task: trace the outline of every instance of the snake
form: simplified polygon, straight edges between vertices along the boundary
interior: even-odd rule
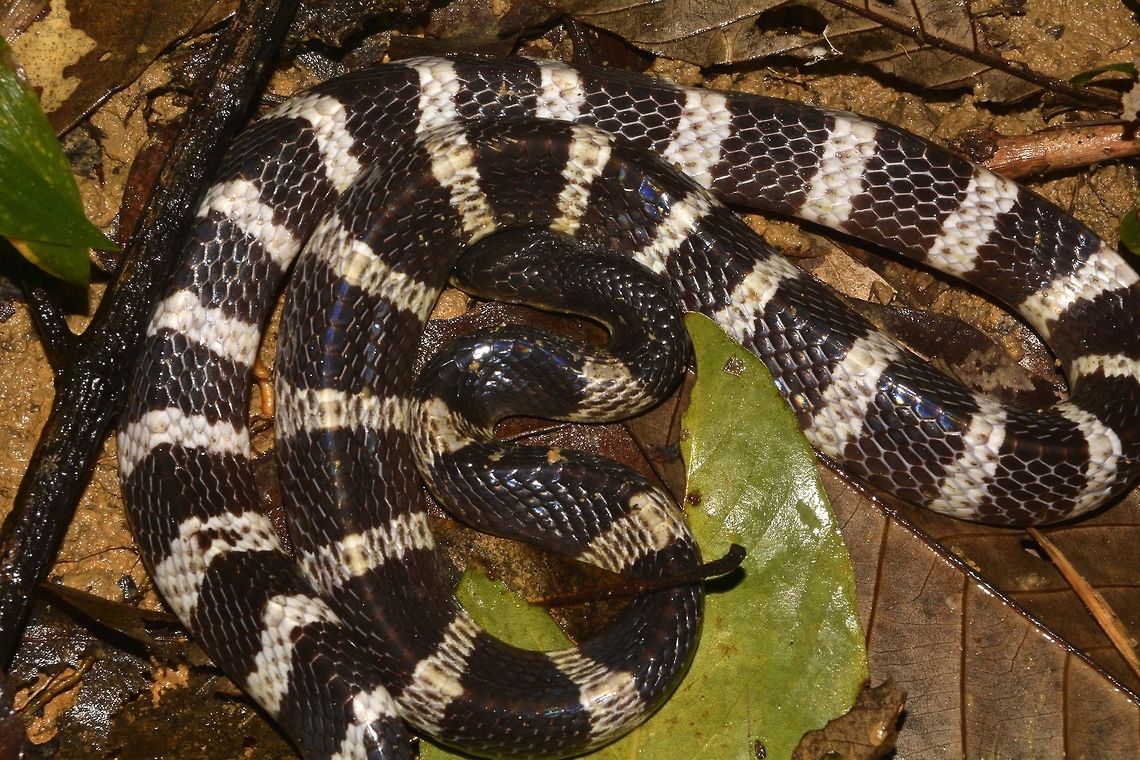
[[[430,527],[417,450],[432,437],[455,453],[472,443],[447,431],[470,426],[445,397],[415,392],[413,364],[420,333],[461,252],[497,232],[540,228],[620,255],[665,281],[683,308],[704,313],[764,362],[814,448],[868,486],[954,517],[1002,525],[1041,524],[1077,518],[1125,491],[1140,471],[1140,286],[1133,268],[1079,220],[1024,188],[901,129],[854,114],[757,96],[683,87],[641,75],[523,58],[460,57],[399,60],[320,85],[277,106],[237,137],[201,203],[193,232],[148,325],[116,442],[127,514],[143,560],[164,600],[213,659],[257,702],[307,758],[401,758],[413,755],[412,730],[476,754],[523,757],[574,755],[610,741],[645,720],[679,683],[700,630],[700,591],[689,585],[653,591],[572,649],[543,653],[517,650],[482,631],[457,601]],[[1041,410],[1006,404],[964,388],[892,341],[751,231],[733,208],[764,210],[835,230],[966,281],[1012,307],[1052,347],[1071,386],[1068,398]],[[607,568],[645,567],[689,542],[666,506],[632,486],[604,519],[561,532],[564,551]],[[292,269],[276,357],[276,450],[293,551],[287,551],[259,500],[252,474],[248,413],[251,368],[285,273]],[[604,386],[614,374],[596,362],[588,382]],[[581,486],[535,485],[534,493]]]

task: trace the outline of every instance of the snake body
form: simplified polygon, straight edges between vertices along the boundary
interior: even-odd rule
[[[901,130],[845,113],[756,97],[689,89],[627,74],[539,61],[456,58],[402,61],[329,83],[285,102],[239,137],[202,204],[193,237],[149,327],[118,441],[125,500],[142,556],[170,607],[229,674],[274,717],[307,757],[406,757],[410,752],[404,723],[473,752],[521,756],[572,754],[606,741],[639,723],[667,694],[684,670],[699,624],[699,594],[691,588],[651,594],[637,604],[676,611],[665,619],[628,612],[574,650],[543,654],[519,652],[484,634],[458,606],[441,573],[412,451],[426,402],[412,393],[412,359],[421,329],[461,249],[499,229],[546,228],[621,252],[665,279],[686,308],[707,313],[766,362],[814,446],[866,483],[950,515],[1002,524],[1057,521],[1086,513],[1127,488],[1140,470],[1140,288],[1136,273],[1084,225],[1034,194]],[[1072,385],[1071,398],[1044,410],[1008,407],[958,386],[878,334],[822,286],[766,247],[722,202],[789,214],[854,235],[966,280],[1012,305],[1054,348]],[[295,554],[287,555],[260,505],[252,477],[246,411],[252,364],[279,282],[296,259],[277,357],[277,450]],[[633,492],[608,524],[589,524],[574,552],[626,568],[677,549],[683,532],[659,528],[663,511]]]

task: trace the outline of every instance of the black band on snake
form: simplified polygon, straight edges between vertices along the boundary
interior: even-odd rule
[[[542,227],[627,256],[662,279],[685,308],[706,313],[766,362],[813,444],[859,479],[898,496],[954,516],[1003,524],[1041,523],[1077,517],[1126,489],[1140,470],[1140,291],[1136,273],[1081,223],[1035,195],[913,135],[856,116],[782,101],[683,88],[624,74],[520,59],[493,61],[459,58],[408,60],[334,81],[286,102],[239,137],[202,205],[197,230],[152,321],[119,438],[120,466],[130,518],[144,559],[165,599],[216,661],[276,719],[308,758],[406,757],[406,725],[477,753],[523,756],[574,754],[626,732],[664,699],[683,673],[699,626],[699,591],[689,586],[648,595],[599,635],[564,653],[517,652],[476,628],[442,580],[414,454],[424,436],[466,447],[468,439],[431,421],[452,413],[437,395],[413,392],[412,362],[421,329],[461,250],[496,231]],[[798,216],[893,250],[979,286],[1015,308],[1054,348],[1073,387],[1070,399],[1041,411],[1005,406],[953,384],[850,313],[829,290],[768,249],[723,202]],[[260,505],[252,479],[246,413],[251,367],[274,293],[297,257],[278,350],[278,454],[296,556],[287,556]],[[580,531],[571,553],[624,569],[698,560],[673,508],[634,486],[623,486],[622,503]],[[611,369],[592,367],[599,387]]]

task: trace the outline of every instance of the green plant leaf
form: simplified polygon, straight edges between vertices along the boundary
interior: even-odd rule
[[[86,284],[89,275],[88,248],[111,250],[117,248],[85,217],[75,179],[36,97],[26,85],[11,62],[11,52],[0,38],[0,192],[0,232],[27,258],[50,274],[78,284]]]
[[[1134,254],[1140,255],[1140,218],[1138,214],[1137,208],[1133,208],[1125,214],[1120,223],[1119,230],[1119,236],[1122,246],[1126,248]]]
[[[462,577],[457,592],[457,597],[473,618],[491,634],[511,642],[514,646],[537,651],[549,651],[572,646],[571,642],[544,609],[530,604],[509,589],[503,582],[490,579],[481,571],[468,568]]]
[[[754,760],[761,745],[767,759],[790,758],[802,735],[848,711],[867,676],[864,640],[855,609],[854,579],[848,556],[817,477],[814,455],[763,364],[703,316],[687,315],[699,372],[683,422],[682,452],[688,465],[689,522],[706,558],[721,557],[734,542],[747,548],[744,580],[726,592],[709,594],[700,644],[691,669],[675,695],[645,725],[589,757],[605,760],[688,760],[695,758]],[[523,602],[502,587],[467,573],[461,585],[462,600],[477,621],[494,634],[523,646],[514,632],[519,618],[532,648],[548,650],[566,645],[545,613],[515,608]],[[426,743],[420,756],[433,759],[461,757]]]
[[[710,734],[682,757],[754,758],[756,743],[762,744],[769,759],[790,757],[803,734],[819,727],[851,708],[867,675],[865,640],[857,617],[853,569],[815,468],[815,455],[764,365],[705,316],[690,314],[685,318],[693,343],[698,377],[683,419],[682,453],[687,465],[688,518],[706,557],[720,557],[732,542],[746,547],[744,582],[727,594],[710,595],[705,609],[706,623],[694,667],[662,715],[689,692],[700,701],[702,716],[690,713],[688,719]],[[669,744],[690,740],[682,731]]]
[[[1131,77],[1137,77],[1137,69],[1134,63],[1130,62],[1122,62],[1120,63],[1108,64],[1090,69],[1071,77],[1070,81],[1074,86],[1081,87],[1085,87],[1094,79],[1102,74],[1112,72],[1123,73]]]

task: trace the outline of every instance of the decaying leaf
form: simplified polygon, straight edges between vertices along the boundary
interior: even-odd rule
[[[872,65],[891,76],[932,89],[971,88],[980,99],[999,102],[1013,102],[1040,90],[1045,77],[1028,75],[1023,66],[1005,61],[969,4],[944,0],[915,0],[903,3],[835,0],[747,0],[743,2],[689,2],[685,0],[559,0],[556,4],[583,22],[618,34],[634,45],[658,54],[694,63],[703,67],[752,61],[779,54],[815,62],[841,55],[852,61]],[[1051,86],[1064,90],[1070,89],[1065,82],[1053,81]]]
[[[290,39],[296,43],[317,40],[331,47],[342,46],[348,38],[360,35],[379,22],[409,21],[420,18],[428,10],[438,4],[429,0],[309,0],[301,3],[290,32]]]
[[[511,0],[507,2],[486,2],[482,0],[468,0],[460,2],[453,2],[433,10],[427,28],[429,37],[454,42],[462,41],[465,45],[480,49],[494,50],[496,46],[505,54],[509,54],[522,31],[543,27],[556,12],[544,3],[537,3],[526,0]]]
[[[889,681],[877,687],[866,687],[860,693],[857,701],[850,711],[828,723],[826,728],[810,732],[804,736],[793,756],[793,760],[878,760],[894,751],[897,738],[897,726],[904,708],[906,693],[893,682]]]
[[[173,43],[224,18],[236,4],[230,0],[190,0],[174,3],[142,3],[125,0],[95,3],[78,0],[52,2],[50,13],[30,28],[18,47],[24,57],[36,56],[39,65],[29,73],[32,84],[41,89],[45,107],[54,128],[61,133],[68,130],[112,93],[132,82],[143,70]],[[51,53],[38,55],[40,46],[49,48]]]
[[[33,609],[29,626],[11,667],[11,678],[20,689],[15,698],[35,746],[50,742],[51,757],[63,758],[138,760],[159,757],[208,757],[222,759],[275,760],[291,753],[287,744],[230,685],[230,696],[218,696],[224,690],[214,669],[188,664],[203,657],[200,652],[186,654],[186,637],[139,635],[153,621],[164,627],[166,615],[89,597],[75,590],[58,590],[66,603],[38,603]]]
[[[907,693],[906,715],[898,737],[898,757],[939,758],[982,757],[1038,758],[1079,757],[1119,760],[1140,756],[1140,703],[1080,653],[983,580],[969,565],[943,551],[924,531],[890,513],[837,476],[825,470],[825,481],[858,577],[868,581],[858,586],[860,614],[866,628],[870,669],[876,678],[893,678]]]
[[[1134,695],[1140,693],[1140,682],[1081,603],[1078,595],[1047,555],[1024,531],[964,523],[899,503],[893,508],[940,552],[944,552],[970,568],[978,578],[1028,613],[1064,645],[1082,652],[1093,664]],[[1043,529],[1075,566],[1085,582],[1102,595],[1121,616],[1126,635],[1134,640],[1140,639],[1140,589],[1128,558],[1140,537],[1140,493],[1134,492],[1106,510],[1076,522]]]

